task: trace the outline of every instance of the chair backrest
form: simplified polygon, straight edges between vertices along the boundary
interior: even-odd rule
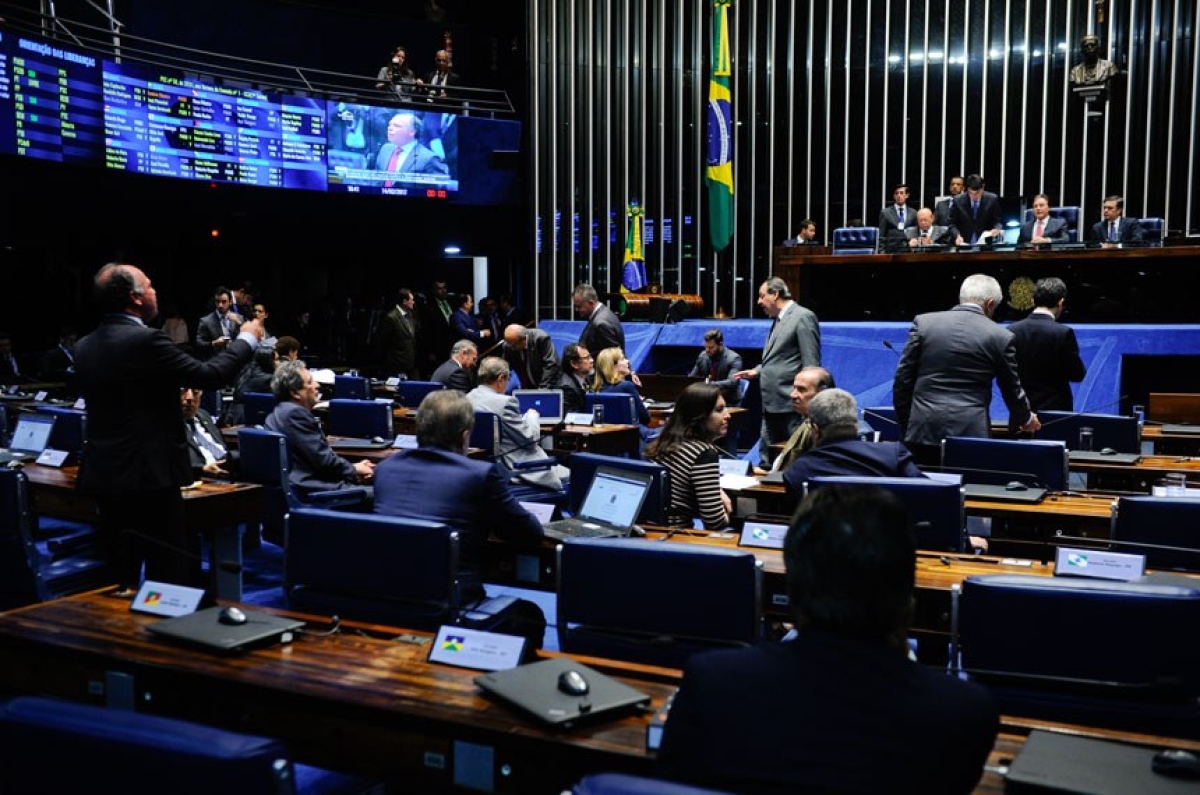
[[[1104,690],[1189,697],[1200,695],[1200,644],[1180,641],[1200,625],[1200,587],[1180,578],[1146,578],[1135,582],[1027,575],[969,576],[962,584],[957,607],[956,643],[962,668],[974,676],[1012,683],[1051,683],[1093,685]]]
[[[632,396],[617,392],[608,393],[588,393],[585,397],[585,405],[587,410],[592,411],[597,404],[603,406],[605,424],[639,425],[638,416]]]
[[[621,773],[593,773],[585,776],[572,787],[570,795],[728,795],[723,791],[714,790],[666,780]]]
[[[86,411],[67,407],[47,406],[38,406],[38,412],[55,416],[54,428],[51,432],[48,446],[51,448],[77,454],[83,451],[86,438]]]
[[[1148,396],[1146,411],[1146,419],[1162,423],[1193,424],[1200,424],[1200,393],[1171,393],[1151,392]]]
[[[878,244],[878,227],[842,227],[834,229],[832,241],[832,254],[872,254],[876,252]]]
[[[1060,441],[986,439],[959,437],[949,437],[942,441],[942,466],[945,470],[962,473],[964,482],[986,484],[1004,484],[1014,480],[1053,491],[1062,491],[1067,488],[1069,460],[1066,447]]]
[[[865,477],[851,476],[820,476],[809,479],[807,490],[832,485],[871,485],[886,489],[896,495],[906,506],[917,524],[915,530],[918,548],[925,550],[950,551],[960,552],[964,549],[966,519],[964,490],[958,484],[922,478]]]
[[[243,424],[250,427],[262,425],[278,403],[273,393],[244,392],[242,400],[243,406]]]
[[[558,548],[558,589],[557,620],[561,650],[680,668],[691,653],[706,649],[753,644],[760,639],[761,627],[760,589],[761,565],[750,552],[694,545],[637,543],[622,539],[567,539]]]
[[[1150,568],[1200,572],[1200,500],[1190,498],[1144,497],[1119,497],[1113,509],[1111,536],[1115,551],[1145,555]]]
[[[335,375],[332,398],[337,399],[370,400],[371,396],[369,379],[360,376],[344,375]]]
[[[392,439],[394,426],[391,403],[368,400],[344,399],[334,399],[329,402],[329,431],[330,435],[360,438],[378,437],[385,439]]]
[[[665,524],[671,498],[670,475],[668,469],[654,462],[590,453],[573,453],[567,461],[570,472],[567,508],[572,513],[577,513],[583,502],[597,469],[602,466],[651,475],[652,480],[644,502],[636,521],[654,524]]]
[[[1139,453],[1141,448],[1140,433],[1136,417],[1106,414],[1078,413],[1044,410],[1037,413],[1043,427],[1036,433],[1039,440],[1063,442],[1069,450],[1078,449],[1080,428],[1088,427],[1093,429],[1093,448],[1096,452],[1108,447],[1119,453]]]
[[[1143,238],[1144,242],[1157,243],[1161,243],[1165,237],[1166,230],[1165,223],[1165,219],[1158,217],[1140,218],[1139,224],[1142,230]]]
[[[477,409],[474,413],[475,421],[468,442],[468,447],[484,450],[487,456],[494,457],[498,455],[500,450],[500,416],[492,412]]]
[[[284,574],[285,593],[290,607],[304,611],[338,615],[345,618],[427,630],[453,622],[459,607],[458,585],[459,534],[443,524],[413,519],[299,507],[288,514]]]
[[[863,408],[863,420],[879,433],[879,441],[900,441],[900,430],[896,415],[895,408],[890,406],[875,406]]]
[[[281,434],[269,430],[254,428],[242,428],[238,430],[239,475],[243,480],[271,487],[287,487],[290,464],[286,438]]]
[[[220,422],[224,412],[224,401],[223,390],[219,389],[210,389],[202,391],[201,396],[200,407],[207,411],[215,422]]]
[[[0,765],[0,791],[16,793],[53,792],[169,792],[184,795],[209,795],[220,791],[270,795],[295,792],[293,766],[282,743],[271,739],[231,732],[180,720],[41,697],[17,697],[0,706],[0,744],[9,763]],[[30,760],[45,759],[49,748],[58,762],[51,764],[34,764]]]
[[[1079,242],[1082,238],[1082,216],[1081,208],[1077,206],[1050,207],[1049,214],[1051,218],[1060,218],[1067,222],[1068,238],[1070,242]],[[1032,222],[1034,218],[1033,209],[1025,209],[1023,216],[1023,222]]]
[[[445,389],[446,385],[440,382],[406,380],[400,382],[397,386],[397,400],[400,405],[412,409],[416,409],[427,394],[433,391]]]

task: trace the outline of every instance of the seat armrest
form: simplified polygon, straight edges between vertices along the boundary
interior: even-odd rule
[[[305,496],[305,501],[316,507],[321,507],[325,508],[341,506],[358,505],[367,502],[370,492],[366,487],[356,486],[351,488],[311,492]]]

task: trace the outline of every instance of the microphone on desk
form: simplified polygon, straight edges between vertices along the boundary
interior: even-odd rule
[[[202,555],[130,528],[125,528],[121,531],[121,535],[131,535],[175,553],[195,562],[203,563],[205,560]],[[209,562],[223,572],[231,574],[241,574],[244,567],[235,561],[223,560]]]
[[[1077,418],[1083,415],[1094,412],[1098,409],[1103,409],[1118,405],[1130,397],[1127,395],[1121,395],[1115,400],[1107,403],[1090,406],[1082,410],[1052,419],[1042,424],[1042,428],[1064,421]]]
[[[545,438],[552,436],[561,430],[566,426],[566,422],[563,418],[548,430],[543,432],[536,438],[507,449],[501,449],[497,455],[503,456],[529,449],[540,444]]]
[[[950,467],[944,466],[923,466],[921,471],[932,471],[950,474],[971,475],[984,475],[997,476],[994,481],[1006,479],[1010,481],[1021,481],[1028,488],[1039,488],[1044,489],[1048,492],[1053,492],[1035,473],[963,467],[959,466]],[[983,485],[998,485],[994,482],[990,483],[977,481],[968,481]]]
[[[887,340],[883,340],[882,343],[887,349],[891,351],[899,357],[902,355],[895,347],[891,341]]]

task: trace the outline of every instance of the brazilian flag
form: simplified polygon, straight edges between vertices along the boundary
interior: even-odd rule
[[[624,256],[624,266],[622,278],[622,292],[631,292],[639,290],[647,286],[648,282],[644,261],[643,238],[643,218],[644,212],[636,201],[627,206],[627,232]]]
[[[714,14],[712,59],[712,74],[709,86],[707,118],[707,167],[706,178],[708,189],[710,239],[715,250],[722,251],[730,244],[733,230],[733,144],[730,82],[731,74],[731,54],[729,36],[728,15],[732,0],[714,0]]]

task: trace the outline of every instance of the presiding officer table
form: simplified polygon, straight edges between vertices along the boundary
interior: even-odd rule
[[[566,731],[545,730],[505,705],[486,698],[471,681],[478,672],[426,662],[428,646],[394,640],[401,629],[349,624],[340,634],[301,634],[290,644],[269,646],[229,656],[198,652],[151,635],[145,627],[158,618],[129,612],[129,602],[99,591],[0,614],[0,678],[7,694],[43,694],[82,702],[104,703],[109,695],[130,697],[139,711],[192,720],[217,727],[275,737],[287,743],[296,761],[386,779],[406,791],[435,792],[464,791],[514,793],[558,793],[586,773],[608,771],[653,775],[654,754],[645,749],[646,713],[610,717]],[[1005,790],[999,770],[1016,754],[1030,729],[1039,728],[1154,747],[1170,746],[1200,750],[1198,742],[1006,718],[976,793],[1000,794]],[[659,708],[678,683],[679,671],[583,658],[586,663],[650,695],[652,708]],[[318,633],[325,627],[323,618],[300,615]]]

